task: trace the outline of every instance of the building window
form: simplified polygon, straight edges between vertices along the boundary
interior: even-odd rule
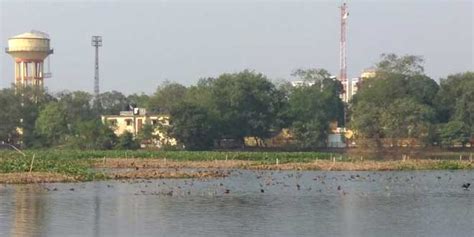
[[[115,126],[117,125],[117,120],[115,119],[110,119],[109,121],[110,125]]]
[[[155,119],[154,119],[150,122],[152,122],[152,125],[157,125],[157,122],[159,122]]]
[[[125,122],[126,120],[126,125],[129,126],[133,125],[132,124],[132,120],[130,119],[126,119]]]

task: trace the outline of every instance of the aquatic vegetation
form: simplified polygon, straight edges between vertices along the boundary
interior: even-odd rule
[[[129,151],[112,150],[108,151],[82,150],[26,150],[23,155],[15,151],[0,151],[0,174],[16,174],[20,177],[24,173],[42,174],[46,173],[66,176],[65,181],[84,181],[106,179],[114,179],[119,177],[112,173],[104,173],[100,168],[112,169],[123,168],[135,168],[139,172],[143,173],[142,168],[155,168],[174,169],[178,170],[184,168],[220,169],[303,170],[409,170],[470,169],[474,168],[472,161],[422,159],[404,160],[368,160],[360,158],[352,158],[345,155],[319,152],[262,152],[222,151],[149,151],[145,150]],[[145,176],[151,178],[167,177],[169,174],[138,175],[134,173],[120,178],[137,178]],[[193,177],[183,173],[177,177]],[[45,177],[45,181],[50,180]]]
[[[27,151],[24,156],[16,152],[8,151],[2,151],[0,154],[0,173],[11,173],[34,172],[44,172],[61,174],[69,176],[79,180],[91,180],[105,177],[104,175],[91,169],[88,161],[83,159],[76,159],[49,151]]]

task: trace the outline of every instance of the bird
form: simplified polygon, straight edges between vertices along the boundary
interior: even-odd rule
[[[462,186],[463,189],[464,187],[464,190],[468,190],[471,184],[469,183],[464,183]]]
[[[225,194],[229,194],[230,192],[229,188],[228,190],[227,188],[224,192]]]
[[[260,193],[264,193],[264,189],[259,190],[262,192]]]

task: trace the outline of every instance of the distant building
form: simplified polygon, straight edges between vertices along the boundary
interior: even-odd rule
[[[130,111],[122,111],[117,115],[102,115],[101,118],[103,123],[110,125],[113,129],[115,134],[119,136],[127,131],[131,133],[135,136],[137,136],[143,128],[145,124],[151,124],[154,129],[153,133],[154,137],[151,141],[144,141],[145,144],[142,144],[142,146],[148,145],[159,148],[165,145],[169,145],[174,146],[178,144],[175,139],[167,136],[163,129],[164,127],[169,126],[169,115],[148,114],[145,108],[134,108]]]
[[[315,84],[316,83],[312,81],[296,80],[298,81],[292,81],[291,84],[293,87],[311,86]]]
[[[345,93],[348,96],[341,95],[341,99],[345,102],[348,103],[357,92],[358,91],[359,79],[360,78],[353,78],[348,80],[344,82],[341,82],[343,85],[344,90],[346,90]]]
[[[376,70],[372,68],[368,69],[364,69],[360,76],[361,77],[358,77],[350,79],[346,82],[348,84],[343,86],[348,89],[347,94],[347,101],[344,102],[346,102],[350,101],[355,94],[357,94],[357,93],[360,88],[361,84],[363,84],[363,81],[367,79],[376,77]]]
[[[328,135],[327,142],[327,146],[330,148],[342,148],[346,147],[345,136],[346,129],[338,126],[338,125],[337,121],[334,121],[330,123],[330,132]]]
[[[360,76],[361,80],[362,80],[370,78],[374,78],[376,75],[376,69],[372,68],[367,69],[363,70],[363,71]]]
[[[360,87],[358,87],[360,79],[361,78],[352,78],[351,81],[350,88],[349,86],[350,94],[350,99],[352,99],[352,98],[356,93],[357,95],[358,89]]]

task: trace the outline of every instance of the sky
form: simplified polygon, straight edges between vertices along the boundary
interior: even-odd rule
[[[50,59],[52,78],[45,79],[45,84],[51,92],[82,90],[92,92],[94,79],[94,50],[90,43],[92,35],[102,35],[104,44],[100,49],[100,91],[118,90],[126,94],[135,93],[151,93],[166,80],[188,85],[194,84],[202,77],[215,77],[222,73],[230,73],[248,69],[263,73],[271,80],[290,80],[292,71],[299,68],[324,68],[336,75],[339,69],[339,49],[340,13],[338,7],[342,1],[275,0],[269,1],[248,0],[126,1],[48,1],[0,0],[0,88],[9,87],[13,81],[13,59],[4,52],[9,37],[34,29],[49,33],[54,53]],[[356,77],[366,68],[373,66],[383,53],[420,55],[424,57],[426,74],[436,80],[454,73],[474,70],[473,61],[473,19],[474,5],[473,0],[456,1],[426,0],[381,0],[377,1],[353,0],[347,2],[349,10],[347,41],[348,77]]]

